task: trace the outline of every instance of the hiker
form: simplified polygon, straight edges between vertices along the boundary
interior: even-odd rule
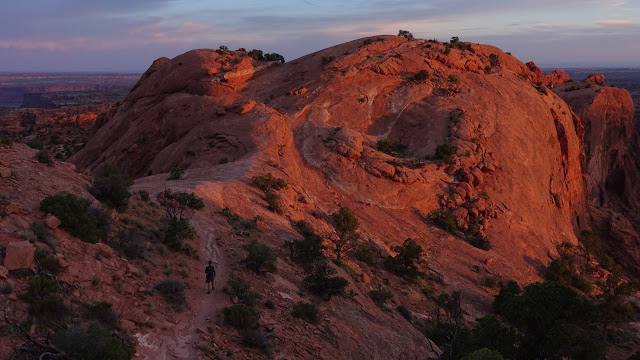
[[[207,290],[207,294],[210,294],[211,290],[211,289],[215,290],[214,277],[215,279],[215,270],[212,264],[212,260],[209,260],[208,265],[205,269],[206,278]]]

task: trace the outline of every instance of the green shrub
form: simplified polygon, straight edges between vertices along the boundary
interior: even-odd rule
[[[442,144],[444,145],[439,145],[436,149],[435,156],[433,156],[437,159],[443,160],[445,164],[449,164],[451,162],[453,155],[455,155],[458,150],[458,147],[450,144]]]
[[[60,322],[64,320],[69,314],[69,309],[64,302],[58,295],[60,289],[56,281],[45,276],[40,276],[30,280],[24,298],[29,305],[29,314],[37,318]]]
[[[232,273],[229,277],[226,283],[224,290],[231,298],[237,297],[240,302],[244,304],[250,306],[254,306],[255,302],[260,296],[259,294],[251,290],[250,284],[246,280],[240,276]]]
[[[374,251],[370,249],[367,245],[363,243],[358,243],[352,251],[353,256],[359,261],[370,266],[376,266],[376,255]]]
[[[298,318],[314,323],[318,321],[318,315],[319,311],[317,306],[311,303],[307,303],[300,301],[295,304],[291,314],[293,317]]]
[[[394,297],[393,293],[387,288],[378,287],[380,288],[374,290],[370,290],[368,294],[369,296],[378,306],[383,307],[388,301],[393,299]]]
[[[526,336],[522,350],[522,354],[532,354],[538,358],[549,358],[598,359],[603,358],[605,345],[601,338],[596,332],[594,325],[599,321],[599,315],[596,307],[585,298],[569,287],[553,281],[542,283],[534,283],[527,286],[521,295],[511,294],[495,300],[494,305],[502,317]]]
[[[408,39],[409,40],[413,40],[414,38],[413,34],[410,32],[406,30],[402,30],[402,28],[399,32],[397,36],[404,37]]]
[[[73,194],[61,192],[55,195],[49,196],[40,202],[40,209],[45,212],[53,214],[61,220],[61,227],[73,235],[79,238],[83,241],[96,244],[103,234],[103,230],[99,229],[98,219],[85,200],[79,198]]]
[[[420,258],[422,254],[422,247],[416,243],[413,239],[409,238],[404,241],[403,246],[396,246],[392,249],[398,253],[394,256],[390,256],[385,260],[385,264],[388,269],[400,276],[411,278],[415,278],[419,276],[424,276],[424,273],[418,270],[417,265],[420,261]]]
[[[247,53],[248,56],[253,58],[256,60],[264,61],[265,59],[264,55],[262,50],[254,49]]]
[[[30,224],[30,229],[36,237],[38,241],[45,243],[50,246],[53,251],[55,251],[56,243],[55,245],[55,240],[51,238],[50,232],[48,226],[41,222],[34,222]]]
[[[128,229],[124,229],[119,231],[113,240],[109,241],[109,244],[120,253],[125,255],[128,259],[144,259],[151,250],[149,244],[144,240],[144,236],[136,228],[130,228]]]
[[[131,179],[126,175],[121,173],[118,167],[109,163],[104,163],[96,174],[92,185],[90,189],[91,194],[97,199],[109,207],[115,209],[119,212],[123,212],[127,209],[130,196],[129,188],[133,183]]]
[[[164,280],[155,286],[155,289],[161,293],[166,301],[171,304],[177,307],[182,307],[186,306],[187,300],[185,296],[186,285],[181,281],[177,279],[171,279],[169,278]]]
[[[146,202],[150,200],[150,196],[148,191],[144,190],[139,190],[138,193],[140,197],[141,200]]]
[[[266,53],[264,56],[266,61],[276,61],[281,63],[285,63],[285,58],[281,55],[277,53]]]
[[[330,276],[336,273],[336,270],[323,261],[316,263],[314,272],[310,276],[305,277],[304,282],[311,290],[311,291],[327,300],[336,295],[343,295],[347,286],[350,283],[344,278],[336,276]]]
[[[273,177],[271,173],[264,175],[259,175],[252,178],[252,186],[256,187],[265,192],[270,189],[277,190],[289,187],[288,186],[287,182],[281,178]]]
[[[545,95],[549,94],[548,93],[547,87],[541,82],[537,82],[533,84],[537,91],[542,94]]]
[[[39,247],[35,250],[34,257],[38,263],[44,270],[53,274],[57,274],[60,270],[60,265],[57,258],[53,255],[46,249],[41,247]]]
[[[428,71],[426,70],[420,70],[419,72],[414,75],[414,80],[419,81],[425,81],[428,79],[430,75]]]
[[[37,241],[37,237],[35,233],[33,231],[29,230],[22,230],[18,232],[18,234],[19,238],[26,241],[33,242]]]
[[[250,306],[243,304],[234,304],[223,309],[224,319],[225,324],[232,326],[239,330],[255,328],[257,325],[260,315],[258,311],[254,308]]]
[[[275,271],[276,267],[275,266],[276,257],[275,256],[267,245],[261,241],[254,239],[245,247],[248,252],[247,256],[244,260],[249,268],[259,273],[260,273],[264,270],[271,272]]]
[[[295,240],[293,244],[294,251],[294,255],[293,260],[300,264],[310,264],[319,259],[323,257],[323,250],[327,248],[323,244],[323,238],[318,235],[314,234],[312,235],[306,236],[301,240]]]
[[[51,157],[50,153],[46,150],[41,150],[36,153],[36,154],[34,158],[39,162],[45,164],[49,166],[53,166],[54,164],[53,160]]]
[[[457,75],[453,74],[451,74],[448,76],[448,80],[453,83],[457,83],[459,81]]]
[[[310,236],[315,235],[315,231],[311,224],[308,222],[304,220],[299,220],[299,221],[295,223],[295,227],[297,228],[301,235],[305,236]]]
[[[270,190],[266,190],[268,191],[265,191],[265,199],[268,205],[268,208],[274,212],[280,214],[283,212],[283,208],[278,195],[274,191]]]
[[[53,343],[59,348],[67,354],[69,359],[96,360],[128,360],[132,358],[134,351],[134,344],[124,344],[120,338],[103,329],[96,323],[92,323],[86,328],[81,324],[74,324],[67,330],[59,330],[53,337]]]
[[[458,229],[457,226],[457,221],[452,209],[439,209],[435,210],[429,214],[429,218],[432,220],[435,225],[445,230],[450,233],[456,233]]]
[[[270,355],[272,354],[272,348],[269,342],[266,334],[259,330],[245,330],[240,332],[241,337],[243,345],[255,348],[262,350],[265,354]]]
[[[359,227],[359,221],[351,209],[347,207],[341,207],[338,212],[337,212],[332,215],[335,227],[338,234],[338,238],[331,237],[330,239],[334,246],[334,250],[336,254],[336,260],[340,262],[342,253],[348,251],[355,246],[355,241],[357,240],[357,236],[356,232]]]
[[[273,310],[276,307],[274,302],[271,300],[266,300],[264,304],[266,308]]]
[[[396,309],[407,321],[411,322],[413,318],[413,313],[403,305],[399,305]]]
[[[88,305],[87,311],[87,317],[97,320],[102,324],[111,329],[117,329],[120,325],[120,318],[118,314],[113,310],[113,305],[108,302],[102,301],[92,305]]]
[[[26,145],[33,149],[39,150],[43,150],[44,149],[44,145],[41,140],[40,140],[36,137],[26,142]]]
[[[388,139],[379,140],[376,144],[376,149],[379,151],[392,156],[400,157],[404,157],[410,155],[409,149],[406,145],[399,143],[393,142]]]
[[[226,217],[229,224],[231,224],[236,231],[236,234],[243,236],[248,236],[253,232],[258,230],[258,216],[252,220],[247,219],[239,215],[232,213],[228,207],[225,207],[218,212],[223,216]]]
[[[321,57],[321,62],[322,66],[326,66],[327,65],[335,60],[335,56],[325,56]]]
[[[193,238],[195,234],[195,230],[191,226],[188,220],[189,219],[172,216],[164,219],[164,237],[163,242],[166,246],[175,251],[181,250],[183,246],[183,240]]]
[[[169,180],[179,180],[181,179],[184,172],[184,169],[181,168],[176,166],[170,171],[170,176],[166,179]]]
[[[491,67],[499,67],[500,65],[499,55],[497,54],[490,54],[489,58]]]

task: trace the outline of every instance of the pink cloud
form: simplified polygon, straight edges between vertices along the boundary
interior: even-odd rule
[[[603,26],[610,25],[625,25],[632,24],[632,21],[628,20],[616,19],[608,19],[606,20],[601,20],[596,22],[596,24],[601,25],[605,25]]]

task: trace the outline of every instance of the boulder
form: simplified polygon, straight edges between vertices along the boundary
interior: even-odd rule
[[[6,256],[4,262],[4,266],[9,270],[14,270],[18,269],[29,268],[33,265],[34,261],[34,255],[35,249],[34,245],[27,241],[22,241],[20,242],[12,242],[7,244],[6,251]]]
[[[47,214],[46,218],[45,218],[44,222],[50,229],[54,229],[58,227],[61,223],[61,221],[55,216],[51,214]]]

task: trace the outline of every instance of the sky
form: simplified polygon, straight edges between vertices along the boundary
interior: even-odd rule
[[[73,71],[144,72],[155,58],[165,56],[170,58],[195,48],[218,48],[221,44],[233,49],[242,47],[280,53],[288,60],[350,40],[384,34],[397,34],[399,29],[410,30],[416,38],[447,40],[456,35],[463,41],[496,45],[524,62],[531,61],[542,67],[640,67],[640,0],[399,0],[161,0],[6,0],[0,11],[0,72]]]

